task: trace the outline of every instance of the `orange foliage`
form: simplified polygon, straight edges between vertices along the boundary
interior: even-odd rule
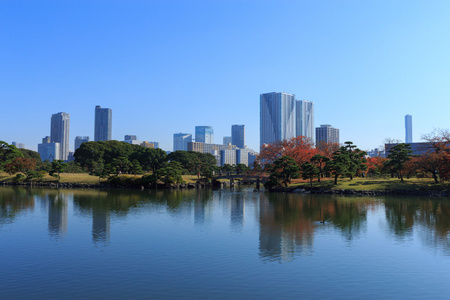
[[[320,152],[316,149],[315,149],[309,139],[303,136],[298,136],[288,140],[280,141],[268,145],[262,146],[258,159],[262,165],[273,162],[278,158],[284,156],[288,156],[294,159],[299,166],[305,162],[309,162],[312,156]]]
[[[379,173],[382,174],[384,169],[385,164],[388,159],[383,157],[368,157],[366,163],[365,163],[367,166],[368,167],[367,172],[370,173],[375,174]]]
[[[316,148],[319,150],[319,153],[318,153],[331,159],[333,155],[340,147],[338,143],[328,142],[319,142]]]

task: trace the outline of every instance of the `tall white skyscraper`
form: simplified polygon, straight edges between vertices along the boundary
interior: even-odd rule
[[[67,162],[69,153],[69,139],[70,117],[68,113],[60,112],[52,115],[51,120],[51,130],[50,139],[51,143],[60,143],[59,151],[60,153],[59,158]]]
[[[314,124],[314,103],[310,101],[300,100],[296,102],[296,136],[304,136],[310,139],[314,144],[314,133],[315,129]]]
[[[101,106],[96,106],[95,109],[95,114],[94,137],[94,141],[107,141],[112,139],[112,110],[109,108],[101,108]]]
[[[412,135],[412,116],[408,114],[405,117],[405,143],[411,143],[413,142]]]
[[[260,95],[260,145],[273,143],[279,141],[290,139],[296,136],[296,104],[295,95],[286,93],[274,92]]]
[[[192,142],[192,134],[184,133],[175,133],[173,137],[173,151],[180,151],[178,150],[187,151],[188,149],[188,143],[191,142]]]

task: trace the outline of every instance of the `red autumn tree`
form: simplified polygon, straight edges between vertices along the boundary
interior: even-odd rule
[[[31,174],[31,172],[35,170],[36,168],[36,160],[32,158],[18,157],[17,157],[11,162],[6,164],[5,167],[6,172],[12,175],[19,172],[23,173],[26,177],[28,179]]]
[[[385,169],[385,164],[387,160],[387,158],[383,157],[368,157],[366,163],[364,164],[366,164],[368,168],[367,170],[370,175],[382,175],[386,172]]]
[[[319,154],[331,159],[334,153],[339,150],[340,146],[338,143],[328,142],[326,142],[322,141],[317,144],[316,148],[319,152]]]
[[[277,159],[284,156],[288,156],[295,160],[295,161],[299,166],[305,162],[309,162],[312,157],[313,156],[318,153],[318,150],[314,148],[312,142],[306,137],[302,136],[298,136],[289,140],[285,140],[262,146],[258,159],[261,165],[271,164]]]

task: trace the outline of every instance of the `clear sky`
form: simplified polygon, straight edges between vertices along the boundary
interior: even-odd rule
[[[450,61],[450,1],[376,0],[285,1],[245,0],[169,0],[149,1],[127,0],[67,0],[41,1],[0,0],[0,141],[25,143],[27,148],[35,150],[43,137],[50,134],[50,119],[52,114],[63,111],[70,114],[70,147],[73,151],[74,137],[88,135],[93,141],[95,104],[113,110],[113,139],[123,140],[125,134],[136,134],[139,140],[158,141],[164,150],[172,150],[173,133],[182,132],[193,133],[196,125],[214,126],[216,143],[222,143],[222,137],[231,135],[231,124],[246,124],[246,145],[255,150],[259,149],[259,94],[269,92],[287,92],[315,103],[315,126],[330,124],[340,129],[341,142],[350,140],[364,150],[378,147],[387,138],[405,139],[404,116],[411,113],[413,120],[413,141],[420,141],[421,136],[437,128],[449,129]]]

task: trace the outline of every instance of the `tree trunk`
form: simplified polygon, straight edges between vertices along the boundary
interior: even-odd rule
[[[337,180],[339,175],[335,175],[335,177],[334,184],[337,185]]]

